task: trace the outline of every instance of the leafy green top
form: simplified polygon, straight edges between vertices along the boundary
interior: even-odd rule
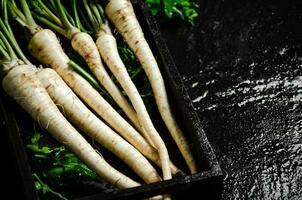
[[[66,149],[62,146],[58,147],[54,147],[52,148],[48,146],[44,146],[40,147],[40,140],[43,136],[41,134],[36,132],[31,139],[31,144],[27,144],[27,148],[31,149],[35,157],[40,164],[43,163],[43,169],[44,167],[43,176],[50,179],[55,183],[59,183],[59,179],[61,182],[63,177],[67,179],[73,179],[76,177],[86,179],[84,180],[98,181],[99,177],[91,170],[84,164],[79,160],[77,156]]]
[[[197,8],[198,10],[198,5],[195,3],[189,0],[146,0],[146,1],[149,5],[151,14],[153,15],[157,15],[158,14],[163,10],[166,17],[170,18],[170,19],[174,17],[179,17],[184,21],[188,22],[191,24],[193,24],[196,17],[198,17],[198,13]]]
[[[32,151],[34,157],[33,162],[36,168],[41,168],[37,170],[42,178],[39,177],[38,173],[33,173],[33,177],[35,182],[36,189],[42,191],[43,194],[49,193],[62,199],[68,199],[61,194],[53,190],[49,185],[57,187],[68,185],[69,183],[85,181],[98,181],[101,179],[96,174],[83,163],[79,160],[77,156],[69,151],[62,146],[56,147],[45,146],[41,145],[42,134],[35,132],[31,139],[31,143],[26,146],[28,148]],[[42,181],[42,179],[47,180],[47,183]]]

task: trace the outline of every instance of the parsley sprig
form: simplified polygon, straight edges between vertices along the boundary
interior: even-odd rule
[[[198,6],[195,2],[188,0],[146,0],[146,1],[149,5],[151,14],[153,15],[157,15],[158,14],[162,11],[164,11],[165,16],[171,19],[171,18],[178,17],[184,21],[188,22],[191,24],[193,24],[196,17],[198,17]]]

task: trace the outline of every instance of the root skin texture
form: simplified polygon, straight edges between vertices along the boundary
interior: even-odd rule
[[[140,184],[132,180],[119,172],[110,166],[92,147],[77,131],[66,119],[61,113],[49,96],[47,92],[39,80],[36,75],[37,69],[33,66],[23,65],[19,65],[10,70],[3,79],[2,84],[5,91],[10,96],[24,109],[44,128],[55,138],[61,143],[73,152],[85,163],[101,177],[120,188],[128,188],[141,185]]]
[[[143,128],[142,132],[147,139],[149,143],[153,143],[151,139],[145,130],[150,127],[154,126],[149,115],[142,99],[135,85],[132,81],[119,55],[117,48],[116,40],[111,33],[111,31],[104,27],[97,35],[98,36],[96,42],[99,51],[102,57],[123,88],[127,94],[138,116],[139,122]],[[175,174],[180,171],[171,163],[170,166],[171,166],[172,174]]]
[[[142,30],[136,17],[132,6],[130,0],[110,0],[106,7],[106,14],[133,51],[142,65],[151,84],[151,85],[159,111],[170,133],[177,145],[189,168],[192,174],[197,172],[196,162],[191,152],[187,141],[183,133],[177,123],[172,113],[168,100],[167,92],[166,91],[163,78],[161,74],[155,58],[145,38]]]
[[[54,70],[50,69],[43,69],[38,72],[38,76],[40,80],[55,103],[61,105],[67,118],[84,132],[94,139],[99,143],[117,156],[127,164],[147,183],[157,182],[161,180],[155,169],[153,167],[144,156],[140,153],[131,145],[122,138],[111,129],[94,115],[81,101],[72,91]]]
[[[111,96],[120,107],[135,126],[135,127],[140,128],[140,125],[138,121],[136,113],[133,108],[119,90],[110,77],[107,72],[102,63],[102,61],[95,43],[89,34],[83,32],[79,32],[74,34],[72,38],[71,42],[73,49],[79,53],[84,59],[92,72],[98,80],[104,87]]]

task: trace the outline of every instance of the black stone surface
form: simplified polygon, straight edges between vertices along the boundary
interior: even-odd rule
[[[222,199],[286,199],[297,200],[302,199],[302,75],[302,2],[298,0],[278,1],[269,0],[265,1],[257,0],[253,1],[243,0],[205,0],[200,3],[200,17],[197,21],[195,26],[181,25],[177,22],[161,23],[161,31],[175,60],[190,97],[197,112],[202,121],[203,126],[225,175]],[[1,151],[3,155],[2,170],[4,186],[0,189],[3,196],[8,195],[13,198],[23,193],[18,180],[17,172],[14,168],[15,162],[9,155],[12,150],[7,145],[5,136],[2,140]]]
[[[222,199],[290,199],[295,200],[302,199],[302,34],[302,2],[298,0],[287,1],[211,0],[202,0],[200,4],[200,16],[193,27],[177,22],[161,23],[161,31],[175,60],[191,99],[204,127],[206,133],[214,150],[225,175]]]

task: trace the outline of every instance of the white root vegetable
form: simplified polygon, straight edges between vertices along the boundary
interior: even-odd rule
[[[127,121],[123,119],[109,103],[103,99],[103,98],[84,78],[79,75],[68,66],[69,59],[63,50],[56,36],[52,31],[48,29],[44,29],[35,34],[31,39],[28,46],[29,52],[43,64],[49,66],[55,70],[63,79],[76,94],[85,102],[101,117],[114,129],[142,153],[151,160],[156,163],[159,164],[157,151],[147,143],[144,139]],[[174,165],[171,165],[172,169],[175,174],[179,171]]]
[[[95,43],[89,34],[82,32],[76,32],[72,37],[71,42],[73,49],[79,53],[84,59],[92,72],[98,80],[104,87],[112,97],[115,101],[122,109],[137,129],[140,130],[140,125],[138,120],[137,115],[133,108],[126,99],[121,93],[108,74],[104,67],[100,56]]]
[[[137,114],[140,123],[144,131],[142,132],[147,140],[149,135],[147,133],[145,130],[149,130],[148,127],[154,127],[154,126],[149,115],[142,99],[135,85],[132,81],[119,55],[117,48],[116,40],[112,34],[108,25],[105,23],[97,34],[97,38],[96,43],[99,51],[102,57],[127,94]],[[150,137],[149,138],[149,143],[153,143]],[[173,168],[171,168],[173,174],[175,173]],[[155,130],[155,128],[152,129]]]
[[[158,175],[156,171],[153,167],[142,154],[138,152],[135,148],[123,139],[112,130],[92,113],[80,100],[72,91],[54,70],[48,68],[40,70],[37,75],[40,80],[50,96],[56,104],[60,105],[64,111],[65,115],[70,121],[84,132],[94,139],[99,143],[117,156],[127,164],[131,168],[147,183],[157,182],[161,180],[160,176]]]
[[[84,101],[96,112],[112,127],[135,145],[144,144],[143,139],[128,122],[121,117],[115,110],[84,78],[79,75],[68,66],[69,59],[63,50],[56,36],[52,31],[48,29],[44,29],[33,36],[29,42],[28,48],[32,55],[45,65],[49,66],[54,69],[82,100]],[[143,146],[144,148],[147,146]]]
[[[181,152],[191,172],[192,173],[196,173],[197,169],[195,160],[192,154],[187,141],[183,133],[177,123],[171,111],[165,86],[164,81],[152,52],[144,36],[143,32],[137,19],[130,1],[128,0],[110,0],[106,7],[106,13],[108,17],[112,22],[136,55],[146,73],[151,85],[159,111],[169,131]]]
[[[64,117],[51,99],[36,75],[36,69],[34,66],[24,65],[16,65],[9,70],[3,79],[2,84],[5,91],[11,97],[20,105],[43,127],[55,138],[72,151],[95,172],[109,182],[120,188],[128,188],[141,185],[140,184],[132,180],[119,172],[110,166],[91,146]]]
[[[162,139],[159,134],[156,130],[153,125],[149,126],[145,126],[143,127],[146,132],[148,135],[147,139],[148,138],[152,140],[152,142],[158,151],[162,166],[163,178],[165,180],[170,179],[172,178],[171,171],[169,165],[170,159],[169,161],[169,156],[168,151]],[[129,3],[130,2],[116,1],[110,1],[107,6],[106,8],[106,12],[108,16],[113,22],[119,31],[120,26],[124,25],[125,26],[122,28],[127,28],[126,32],[132,31],[131,30],[136,27],[130,26],[127,23],[123,24],[119,24],[124,21],[123,20],[127,22],[128,21],[124,20],[129,18],[128,13],[123,13],[123,19],[119,19],[119,12],[116,16],[114,12],[111,13],[111,9],[115,10],[114,11],[118,10],[122,10],[125,3]],[[138,35],[134,35],[131,37],[135,37]],[[136,41],[140,38],[135,38]],[[125,41],[129,43],[127,40]],[[117,20],[114,19],[118,18]],[[131,47],[130,43],[129,46]],[[147,75],[148,77],[148,72]]]
[[[67,38],[67,39],[71,41],[72,48],[84,59],[91,71],[95,76],[101,85],[103,85],[106,90],[117,104],[124,112],[136,128],[140,130],[140,126],[138,121],[137,116],[132,106],[119,90],[107,72],[103,64],[95,43],[90,35],[84,32],[81,32],[80,28],[73,24],[68,16],[67,11],[61,1],[62,0],[56,0],[52,10],[48,9],[43,1],[39,1],[31,5],[35,8],[36,12],[33,12],[34,16],[43,23],[49,27],[50,27]],[[73,3],[75,4],[75,0]],[[76,13],[73,14],[77,15]]]

